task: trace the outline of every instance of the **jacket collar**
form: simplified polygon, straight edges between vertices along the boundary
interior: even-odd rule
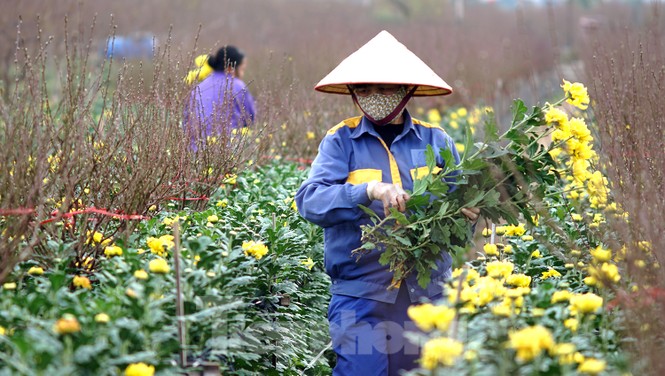
[[[359,126],[354,129],[350,136],[353,139],[359,138],[366,133],[368,133],[380,139],[380,135],[375,130],[375,125],[364,116],[362,116]],[[405,109],[403,114],[404,116],[404,129],[402,133],[394,140],[397,141],[405,136],[409,132],[413,132],[421,141],[422,138],[417,130],[414,126],[410,113]]]

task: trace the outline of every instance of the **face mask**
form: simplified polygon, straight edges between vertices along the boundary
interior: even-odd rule
[[[395,118],[398,117],[401,112],[397,114],[391,119],[386,119],[400,104],[407,94],[406,87],[401,87],[398,91],[390,95],[384,95],[379,93],[375,93],[364,97],[360,96],[356,96],[357,102],[362,111],[373,120],[380,122],[387,120],[386,123],[391,121]]]

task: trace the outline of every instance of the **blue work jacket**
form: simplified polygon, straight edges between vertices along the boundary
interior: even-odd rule
[[[444,163],[439,154],[440,148],[450,148],[457,162],[460,158],[451,138],[441,127],[413,119],[406,110],[404,128],[389,147],[385,144],[370,121],[363,117],[348,118],[329,130],[319,145],[318,155],[313,162],[309,176],[299,189],[295,198],[298,210],[304,218],[324,228],[324,250],[325,268],[332,280],[331,293],[394,303],[397,297],[398,289],[387,290],[393,277],[387,265],[383,266],[378,261],[382,251],[377,249],[363,255],[357,260],[351,251],[361,246],[361,225],[371,223],[367,214],[359,208],[359,204],[369,207],[383,217],[383,206],[380,200],[370,201],[366,191],[368,182],[373,180],[400,185],[406,190],[412,190],[414,177],[428,172],[425,153],[428,144],[433,146],[439,167]],[[422,297],[434,297],[442,292],[442,282],[450,277],[452,260],[448,252],[442,252],[442,258],[433,272],[430,285],[423,289],[417,284],[415,272],[405,280],[411,302],[417,302]]]

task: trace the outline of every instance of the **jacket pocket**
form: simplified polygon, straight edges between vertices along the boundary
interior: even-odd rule
[[[354,185],[365,183],[375,180],[381,182],[382,180],[382,171],[378,169],[360,169],[349,172],[347,183]]]
[[[429,168],[426,166],[422,166],[424,167],[420,167],[412,169],[410,171],[412,179],[415,180],[419,178],[423,178],[429,174]],[[442,170],[440,167],[436,166],[433,169],[432,174],[436,174]]]

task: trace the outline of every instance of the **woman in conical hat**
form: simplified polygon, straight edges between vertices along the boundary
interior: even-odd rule
[[[451,87],[414,54],[387,32],[383,31],[349,56],[316,85],[315,89],[322,92],[349,95],[364,115],[344,120],[329,130],[319,146],[319,152],[311,167],[310,175],[297,192],[296,203],[299,211],[304,218],[324,228],[325,246],[325,268],[331,279],[331,299],[328,315],[333,346],[338,358],[333,375],[398,375],[399,371],[416,368],[420,348],[404,339],[403,332],[416,329],[407,315],[407,307],[424,299],[435,299],[441,296],[443,282],[450,278],[452,261],[447,252],[443,252],[437,270],[433,271],[430,285],[423,289],[418,284],[414,274],[410,276],[397,288],[388,290],[393,274],[378,262],[382,251],[374,250],[357,260],[350,253],[361,246],[361,226],[370,222],[368,217],[358,206],[363,205],[385,216],[391,207],[404,211],[415,176],[426,168],[425,151],[430,144],[438,157],[440,148],[449,148],[458,162],[459,156],[452,140],[441,128],[412,118],[405,107],[412,96],[448,95],[452,92]],[[478,209],[463,209],[463,213],[472,221],[478,220]]]

